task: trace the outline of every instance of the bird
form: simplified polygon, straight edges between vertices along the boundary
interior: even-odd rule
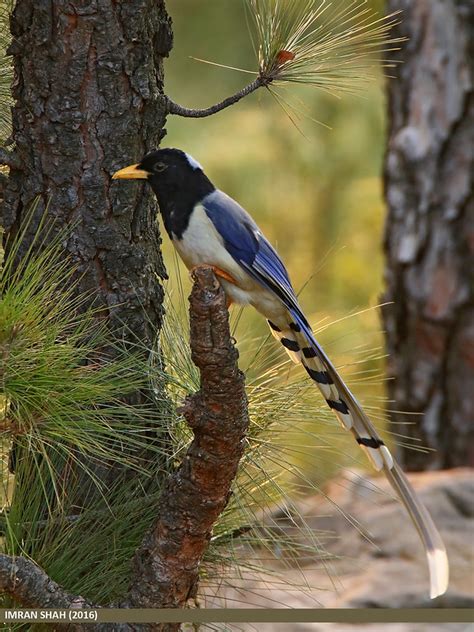
[[[365,452],[376,471],[383,472],[405,507],[420,536],[427,557],[430,580],[430,597],[435,598],[447,590],[449,575],[448,559],[443,541],[431,517],[389,449],[380,437],[373,424],[313,334],[312,329],[299,304],[288,273],[280,257],[248,212],[233,199],[215,186],[206,175],[200,163],[187,153],[179,149],[165,147],[148,152],[139,163],[132,164],[115,172],[112,179],[142,179],[148,182],[156,196],[165,229],[180,257],[190,271],[199,266],[211,266],[220,281],[229,304],[251,305],[267,319],[271,332],[281,343],[293,362],[301,364],[339,420],[342,427],[353,435],[357,443]]]

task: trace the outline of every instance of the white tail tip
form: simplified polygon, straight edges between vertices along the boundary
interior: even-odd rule
[[[449,567],[447,555],[445,550],[436,548],[432,551],[427,552],[430,577],[430,597],[433,599],[445,593],[447,589],[449,580]]]

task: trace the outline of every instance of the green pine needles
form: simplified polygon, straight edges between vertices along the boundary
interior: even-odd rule
[[[150,367],[147,355],[142,350],[126,349],[112,338],[105,325],[100,327],[99,309],[85,306],[92,298],[78,295],[72,276],[75,268],[62,252],[65,234],[54,235],[54,226],[42,221],[31,249],[19,259],[22,233],[10,248],[0,276],[0,401],[1,405],[0,446],[2,461],[2,509],[0,528],[4,553],[29,556],[67,588],[102,599],[124,590],[130,558],[156,513],[156,504],[168,457],[163,437],[166,433],[165,408],[150,398],[140,405],[127,404],[127,396],[139,391],[150,392]],[[31,215],[23,230],[30,229]]]
[[[105,326],[98,326],[100,309],[89,307],[91,296],[78,296],[72,263],[62,252],[67,235],[55,233],[54,226],[43,220],[31,249],[20,258],[21,233],[10,247],[0,275],[0,406],[0,453],[2,458],[0,540],[4,553],[30,557],[67,590],[81,594],[99,603],[109,603],[127,591],[133,554],[155,519],[163,482],[184,454],[192,435],[177,411],[187,393],[197,390],[199,375],[189,356],[188,325],[169,305],[160,347],[166,371],[156,350],[142,349],[138,343],[128,348],[115,341]],[[307,417],[302,385],[292,380],[279,384],[284,364],[257,352],[247,368],[252,425],[245,454],[230,502],[216,526],[202,571],[207,594],[223,579],[231,584],[242,568],[260,570],[264,560],[279,556],[291,567],[325,556],[317,536],[299,516],[294,497],[296,476],[302,491],[317,489],[293,464],[286,432]],[[299,525],[296,535],[282,531],[272,513],[281,504],[283,515]],[[141,404],[129,404],[126,397],[138,391],[150,394]]]
[[[257,76],[247,86],[212,106],[200,109],[186,108],[167,98],[168,113],[186,117],[199,118],[212,115],[236,103],[248,95],[263,87],[267,88],[292,121],[297,126],[291,112],[297,113],[302,109],[287,101],[281,94],[283,88],[287,87],[290,96],[296,96],[291,89],[298,85],[305,85],[320,89],[334,96],[361,93],[369,83],[380,76],[380,68],[390,68],[396,64],[391,54],[398,50],[405,37],[391,37],[391,31],[399,22],[399,12],[380,17],[368,0],[245,0],[251,37],[258,62],[258,70],[256,71],[195,58],[195,60]],[[307,113],[304,105],[302,114],[310,118]]]
[[[59,449],[63,445],[74,446],[74,452],[68,451],[68,456],[77,462],[84,454],[99,462],[117,461],[132,465],[125,448],[143,448],[148,443],[144,433],[150,426],[149,412],[123,403],[121,399],[134,392],[148,387],[147,374],[139,355],[122,349],[107,338],[107,327],[98,325],[98,310],[84,307],[87,296],[77,296],[77,289],[70,278],[73,268],[70,261],[60,256],[62,235],[52,236],[52,230],[39,226],[37,238],[28,253],[18,263],[17,256],[22,234],[10,250],[1,274],[0,339],[2,358],[2,387],[6,417],[2,429],[30,447],[40,451],[46,443]],[[135,432],[130,435],[129,428],[133,420]]]
[[[390,31],[398,21],[398,13],[380,17],[365,0],[247,0],[254,27],[253,39],[258,58],[260,75],[272,79],[272,83],[298,83],[316,87],[336,95],[359,90],[376,73],[379,66],[394,66],[386,57],[397,48],[402,39],[390,37]]]

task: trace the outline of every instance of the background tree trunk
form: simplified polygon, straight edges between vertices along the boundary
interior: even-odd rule
[[[17,0],[11,21],[13,41],[9,51],[13,57],[15,77],[13,88],[13,137],[18,168],[12,168],[6,189],[1,222],[7,234],[19,232],[25,213],[37,195],[41,198],[36,217],[24,241],[21,252],[25,252],[47,204],[59,230],[78,222],[65,247],[79,266],[81,291],[93,291],[100,304],[109,309],[111,326],[126,339],[133,338],[151,346],[161,322],[163,293],[158,279],[166,276],[160,253],[155,203],[145,187],[111,185],[110,175],[118,168],[138,159],[148,150],[158,145],[164,134],[163,68],[162,59],[172,48],[172,31],[163,0],[98,0],[87,2]]]
[[[474,464],[474,212],[473,185],[474,107],[472,68],[473,52],[474,6],[471,0],[388,0],[390,11],[403,9],[398,35],[409,37],[398,56],[403,62],[396,71],[396,79],[389,82],[390,134],[385,169],[385,181],[388,210],[385,237],[386,271],[386,300],[394,302],[383,311],[389,355],[389,393],[394,402],[391,407],[411,414],[392,413],[393,430],[420,440],[421,444],[437,450],[428,454],[403,448],[402,459],[406,468],[413,470],[443,468]],[[397,424],[411,422],[408,426]]]

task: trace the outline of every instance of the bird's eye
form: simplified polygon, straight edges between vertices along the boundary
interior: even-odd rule
[[[166,164],[161,162],[156,162],[153,168],[154,172],[158,173],[164,171],[167,167],[167,165]]]

